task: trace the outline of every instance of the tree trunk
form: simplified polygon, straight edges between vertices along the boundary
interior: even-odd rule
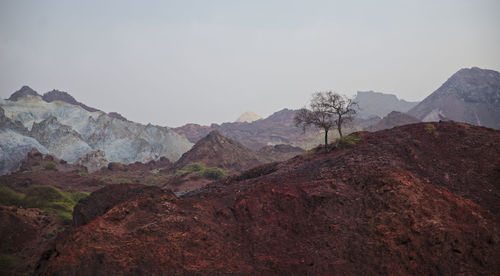
[[[328,150],[328,131],[329,130],[325,129],[325,152],[329,151]]]
[[[338,130],[340,137],[341,140],[343,135],[342,134],[341,125],[338,126]]]

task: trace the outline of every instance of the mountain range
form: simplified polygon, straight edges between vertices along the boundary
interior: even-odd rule
[[[33,148],[37,148],[40,152],[52,154],[71,163],[77,162],[80,157],[90,151],[101,150],[108,161],[128,164],[138,161],[145,162],[165,157],[173,161],[179,159],[182,154],[191,148],[192,143],[167,127],[162,127],[149,124],[145,125],[129,121],[115,113],[110,115],[80,103],[65,92],[53,91],[47,93],[42,96],[30,88],[26,86],[15,92],[8,100],[0,100],[1,118],[3,126],[0,130],[0,141],[2,141],[0,160],[3,164],[1,170],[2,174],[15,170],[25,155]]]

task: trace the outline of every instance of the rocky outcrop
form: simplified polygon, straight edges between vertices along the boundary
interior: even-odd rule
[[[34,123],[29,134],[29,135],[35,139],[48,149],[49,152],[54,155],[71,163],[75,162],[84,154],[92,149],[83,139],[79,133],[78,133],[69,126],[61,124],[55,116],[51,116],[39,123]]]
[[[43,212],[39,209],[33,208],[27,209],[14,207],[0,206],[0,245],[0,254],[1,256],[0,275],[28,275],[32,273],[38,260],[44,251],[48,249],[53,236],[57,233],[59,225],[53,215]]]
[[[111,208],[124,202],[144,197],[153,197],[156,195],[166,193],[157,187],[135,184],[114,184],[108,186],[93,193],[89,196],[81,200],[75,207],[73,213],[73,224],[78,227],[87,224],[96,218],[106,213]]]
[[[500,73],[495,71],[475,67],[468,69],[462,69],[450,77],[443,85],[407,113],[423,121],[428,121],[451,120],[498,129],[500,129]]]
[[[358,91],[354,101],[357,101],[359,106],[358,111],[358,116],[365,119],[376,116],[381,117],[387,116],[390,112],[395,111],[402,112],[406,112],[418,104],[418,102],[410,102],[400,99],[398,99],[396,95],[370,91],[362,92],[364,91]]]
[[[390,275],[440,275],[476,274],[493,275],[500,270],[499,171],[500,150],[494,146],[500,144],[500,132],[491,129],[449,122],[433,123],[432,133],[427,124],[413,124],[374,133],[357,133],[363,139],[349,149],[337,149],[327,154],[321,153],[300,156],[279,164],[263,165],[261,172],[227,180],[178,198],[166,191],[126,200],[95,217],[85,225],[74,229],[58,239],[53,249],[44,254],[35,275],[118,274],[167,274],[172,275],[195,274],[212,274],[351,275],[375,274]],[[115,194],[111,191],[100,202]]]
[[[85,167],[89,173],[92,173],[98,171],[102,168],[107,168],[109,161],[106,159],[105,152],[100,150],[96,150],[94,151],[92,150],[87,152],[81,156],[79,158],[75,163],[76,164]]]
[[[395,111],[393,111],[381,120],[375,124],[366,128],[365,130],[370,131],[377,131],[395,127],[398,127],[403,125],[417,123],[421,121],[409,115],[408,114]]]

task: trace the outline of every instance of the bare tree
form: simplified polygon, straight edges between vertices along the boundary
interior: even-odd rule
[[[325,133],[325,150],[327,150],[328,144],[328,131],[334,127],[338,129],[340,137],[342,138],[342,125],[346,122],[351,121],[356,113],[354,107],[358,104],[351,99],[332,92],[318,92],[313,94],[310,105],[310,109],[303,108],[298,111],[295,116],[295,123],[297,127],[301,126],[305,130],[308,126],[312,126],[323,129]]]
[[[342,125],[353,120],[358,111],[354,108],[358,106],[357,102],[345,96],[342,96],[336,93],[329,92],[322,93],[322,102],[326,109],[332,113],[335,123],[337,129],[339,133],[340,138],[344,137],[343,136],[342,131]]]

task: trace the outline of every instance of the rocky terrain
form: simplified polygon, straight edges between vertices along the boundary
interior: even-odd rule
[[[409,102],[402,99],[398,99],[396,95],[370,91],[362,92],[364,91],[358,91],[354,101],[357,101],[359,106],[358,111],[358,115],[359,117],[367,119],[371,117],[383,117],[387,116],[390,112],[395,111],[402,112],[406,112],[418,104],[418,102]]]
[[[283,162],[262,165],[179,198],[168,191],[149,191],[146,187],[121,185],[110,186],[91,195],[79,206],[73,228],[59,235],[53,247],[43,255],[35,271],[35,275],[195,274],[226,274],[347,275],[377,274],[392,275],[496,275],[500,269],[500,188],[498,180],[500,176],[500,132],[492,129],[451,122],[413,124],[372,133],[366,132],[352,134],[354,143],[334,145],[328,154],[319,149]]]
[[[110,162],[131,163],[138,161],[145,162],[165,157],[172,161],[176,161],[185,152],[191,148],[192,143],[166,127],[155,126],[150,124],[144,125],[126,120],[123,116],[116,113],[107,114],[78,102],[66,92],[52,91],[41,96],[30,88],[25,86],[15,93],[7,100],[0,100],[0,132],[1,150],[0,154],[1,172],[3,174],[15,171],[26,154],[34,148],[44,153],[48,153],[72,163],[77,162],[81,157],[89,152],[100,150],[105,154],[104,158]],[[87,158],[93,156],[88,154]]]
[[[386,116],[378,122],[377,123],[366,128],[364,129],[367,131],[377,131],[387,129],[404,125],[409,124],[417,123],[421,121],[405,113],[397,112],[398,111],[393,111]]]
[[[500,129],[500,73],[495,71],[474,67],[469,69],[465,68],[460,70],[453,75],[440,87],[407,113],[423,121],[453,120],[491,128]]]

